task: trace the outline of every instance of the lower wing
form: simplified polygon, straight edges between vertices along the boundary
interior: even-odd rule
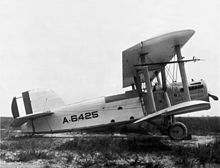
[[[197,100],[192,100],[194,101],[185,102],[175,105],[172,106],[161,110],[154,113],[148,115],[134,122],[135,123],[140,123],[140,122],[149,120],[157,118],[164,116],[175,115],[188,113],[197,111],[206,110],[210,109],[210,103],[205,101]]]

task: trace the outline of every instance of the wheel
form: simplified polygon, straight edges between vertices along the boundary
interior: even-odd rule
[[[173,124],[169,126],[168,130],[168,134],[171,139],[176,140],[180,140],[184,139],[187,135],[187,128],[183,123],[179,122],[177,122],[173,123]]]

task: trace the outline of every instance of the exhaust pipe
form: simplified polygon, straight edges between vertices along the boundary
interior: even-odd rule
[[[208,93],[208,96],[212,98],[213,100],[217,101],[218,99],[218,97],[210,93]]]

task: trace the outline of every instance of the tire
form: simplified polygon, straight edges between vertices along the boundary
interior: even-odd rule
[[[168,130],[168,134],[171,139],[174,140],[182,140],[187,137],[187,128],[183,123],[179,122],[177,122],[173,123],[173,124],[169,126]]]

